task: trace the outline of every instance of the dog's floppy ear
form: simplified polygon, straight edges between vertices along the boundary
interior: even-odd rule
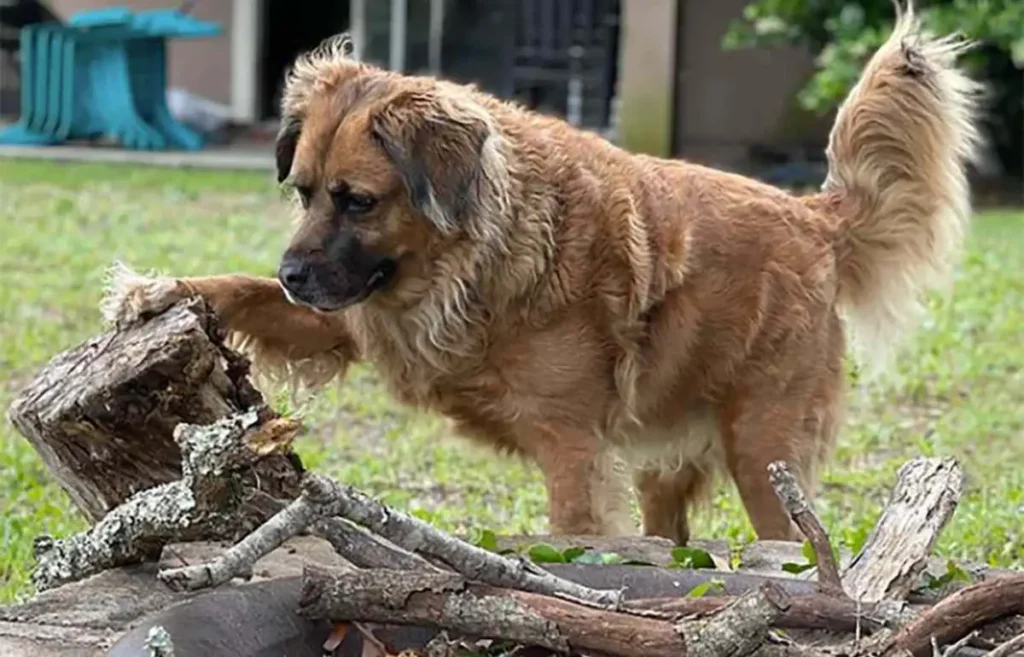
[[[435,90],[402,93],[389,101],[371,117],[371,128],[373,135],[394,163],[405,182],[414,205],[443,232],[449,232],[459,226],[478,209],[485,191],[481,186],[497,156],[493,148],[485,148],[493,130],[485,110],[469,99],[445,97]]]
[[[285,116],[282,120],[275,144],[275,159],[278,184],[282,182],[289,176],[301,131],[301,122],[296,116]]]
[[[318,81],[329,78],[332,72],[352,63],[351,58],[355,47],[348,33],[340,33],[322,40],[315,48],[298,56],[287,73],[281,99],[281,107],[282,121],[275,145],[275,155],[278,183],[283,182],[289,175],[302,127],[302,117],[312,92]]]

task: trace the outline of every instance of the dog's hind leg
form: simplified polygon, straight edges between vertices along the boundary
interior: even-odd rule
[[[721,426],[727,466],[735,482],[751,522],[760,540],[797,540],[800,534],[779,501],[770,483],[767,468],[772,461],[781,460],[786,462],[810,499],[815,493],[819,469],[835,440],[841,415],[842,373],[841,364],[842,352],[820,353],[813,366],[790,377],[787,384],[781,386],[767,375],[763,381],[753,381],[723,406]]]

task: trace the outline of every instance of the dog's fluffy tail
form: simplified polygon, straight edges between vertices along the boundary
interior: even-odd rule
[[[849,325],[856,358],[871,371],[885,364],[899,338],[913,328],[923,308],[924,293],[945,283],[956,261],[972,211],[966,166],[977,158],[982,140],[977,122],[981,87],[957,68],[957,58],[972,45],[954,35],[940,38],[925,35],[911,5],[899,12],[892,35],[870,59],[859,80],[838,111],[828,146],[829,171],[823,192],[837,201],[838,215],[837,251],[839,274],[838,300]]]

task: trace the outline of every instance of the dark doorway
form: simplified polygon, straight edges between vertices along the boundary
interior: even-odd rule
[[[285,73],[296,56],[314,47],[324,39],[347,29],[349,25],[350,12],[348,0],[334,0],[327,2],[316,0],[264,0],[262,21],[263,31],[260,66],[260,119],[278,118],[280,92]]]

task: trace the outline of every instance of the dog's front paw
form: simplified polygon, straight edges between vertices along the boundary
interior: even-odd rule
[[[174,278],[144,276],[134,272],[120,262],[115,262],[107,273],[104,295],[100,303],[100,310],[104,320],[119,327],[136,321],[144,315],[161,312],[183,298],[178,285]]]

